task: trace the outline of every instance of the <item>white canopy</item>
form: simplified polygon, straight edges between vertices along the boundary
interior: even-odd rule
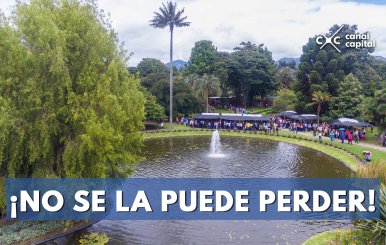
[[[202,115],[206,115],[219,116],[219,113],[202,113]]]
[[[346,122],[359,123],[359,121],[355,119],[347,118],[338,118],[340,119],[336,119],[340,122]]]

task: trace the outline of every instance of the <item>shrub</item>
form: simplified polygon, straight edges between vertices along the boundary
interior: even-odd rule
[[[380,220],[361,220],[354,223],[357,228],[362,231],[366,233],[370,233],[372,239],[371,242],[373,244],[378,242],[381,244],[385,241],[386,237],[386,166],[383,162],[379,161],[375,161],[368,165],[360,167],[357,172],[357,177],[366,178],[379,178],[381,183],[380,194],[380,204],[379,202],[380,210]],[[370,244],[369,242],[365,244]]]
[[[377,244],[375,240],[372,237],[372,236],[371,232],[366,231],[359,229],[355,229],[353,230],[338,230],[336,231],[333,243],[327,243],[330,244]]]
[[[362,178],[379,178],[381,183],[384,185],[386,185],[386,165],[384,162],[380,161],[374,161],[369,164],[360,166],[356,173],[357,177]]]
[[[108,243],[109,239],[107,235],[103,233],[91,233],[88,235],[82,236],[78,243],[81,245],[103,245]]]
[[[6,201],[5,184],[5,179],[4,177],[0,177],[0,217],[6,216],[5,215]]]

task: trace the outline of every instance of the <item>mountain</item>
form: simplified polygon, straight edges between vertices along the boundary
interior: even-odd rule
[[[386,58],[381,56],[375,56],[373,57],[377,60],[386,62]]]
[[[183,68],[188,64],[188,62],[181,60],[177,60],[173,61],[173,66],[176,67],[177,70],[181,70]],[[170,62],[169,62],[165,64],[169,69],[170,66]]]
[[[295,65],[296,69],[300,63],[300,57],[293,58],[285,57],[283,58],[282,58],[276,61],[276,62],[274,63],[279,64],[279,62],[289,63],[291,61],[295,61],[296,67]]]

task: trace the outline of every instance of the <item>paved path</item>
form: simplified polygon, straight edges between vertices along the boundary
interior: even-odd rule
[[[357,145],[361,146],[378,150],[386,152],[386,147],[383,147],[379,145],[376,145],[363,142],[359,142]],[[311,138],[315,138],[308,132],[298,132],[298,134],[306,136]],[[295,134],[294,132],[291,132],[285,129],[281,131]],[[323,139],[327,139],[330,140],[329,137],[323,137]],[[318,136],[314,137],[317,138],[317,137]],[[336,140],[338,140],[337,138]],[[353,144],[355,144],[354,142]],[[346,144],[346,141],[345,142]]]
[[[377,145],[366,143],[360,142],[359,145],[366,147],[367,147],[383,151],[386,151],[386,147],[383,147],[379,145]]]

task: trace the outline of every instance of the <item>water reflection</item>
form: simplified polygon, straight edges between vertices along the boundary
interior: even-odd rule
[[[208,153],[210,141],[210,136],[182,137],[147,140],[143,154],[147,158],[138,167],[134,176],[139,177],[295,177],[320,178],[350,177],[350,171],[334,158],[311,149],[285,143],[252,138],[232,137],[221,136],[222,153],[227,156],[223,158],[209,158]],[[318,232],[347,226],[347,222],[321,221],[102,221],[88,229],[55,241],[49,244],[74,244],[78,237],[89,232],[106,232],[110,238],[110,244],[224,244],[229,243],[252,244],[300,244],[311,235]]]

